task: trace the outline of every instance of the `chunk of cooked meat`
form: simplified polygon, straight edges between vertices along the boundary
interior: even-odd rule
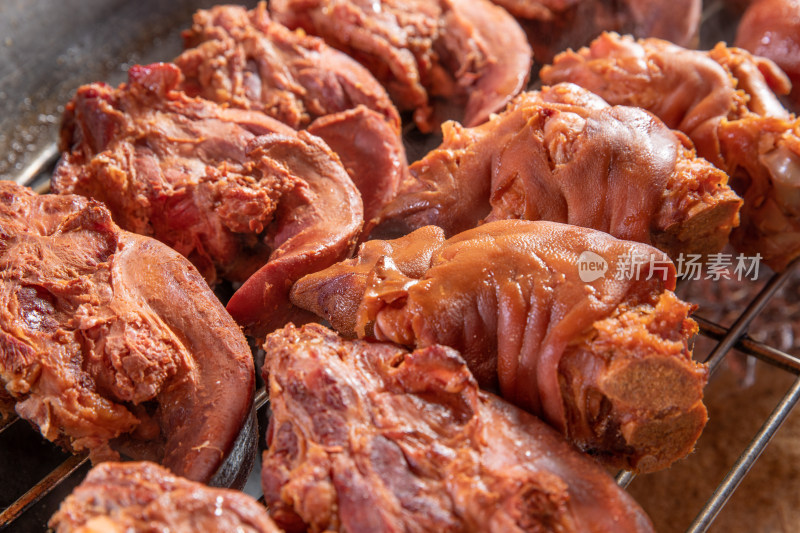
[[[175,61],[186,77],[181,87],[187,94],[240,108],[259,110],[296,129],[304,128],[321,137],[342,159],[348,172],[362,195],[366,219],[370,219],[393,196],[398,184],[407,174],[407,162],[400,134],[400,117],[384,88],[363,66],[343,53],[326,45],[321,39],[293,31],[270,19],[263,2],[250,12],[240,6],[219,6],[195,13],[193,28],[183,33],[187,49]],[[350,142],[341,142],[345,134]]]
[[[446,240],[441,229],[430,225],[397,240],[365,242],[356,257],[299,280],[292,289],[292,302],[328,320],[341,334],[420,347],[442,344],[460,351],[482,387],[497,388],[505,399],[547,420],[583,449],[613,465],[645,472],[663,468],[690,452],[707,419],[701,396],[707,377],[707,368],[693,361],[687,343],[697,327],[687,316],[691,306],[675,298],[675,267],[665,254],[647,245],[616,239],[602,232],[553,222],[494,221]]]
[[[698,154],[728,173],[732,187],[744,200],[740,226],[732,232],[731,241],[740,252],[754,256],[758,253],[771,268],[781,270],[800,253],[800,122],[783,108],[775,94],[788,92],[790,85],[787,78],[771,60],[754,56],[742,49],[727,48],[722,42],[710,51],[688,50],[658,39],[635,40],[630,37],[609,33],[601,36],[588,47],[575,52],[569,51],[559,55],[551,66],[542,69],[541,76],[544,83],[572,82],[591,90],[612,104],[637,106],[649,110],[671,127],[683,131],[694,141]]]
[[[266,502],[275,521],[288,531],[531,532],[604,532],[653,531],[648,517],[596,462],[579,453],[541,421],[480,389],[456,350],[436,345],[410,352],[395,345],[346,340],[318,324],[299,329],[289,326],[267,337],[264,373],[270,392],[272,415],[267,437],[269,448],[263,456],[262,481]]]
[[[770,59],[781,68],[791,81],[792,87],[789,98],[795,111],[800,109],[800,0],[758,0],[749,6],[740,20],[735,41],[736,46],[747,50],[755,55]]]
[[[728,187],[726,174],[696,155],[690,143],[682,133],[675,133],[647,112],[631,107],[611,106],[590,92],[572,84],[561,84],[518,96],[504,112],[481,126],[466,129],[454,123],[445,124],[443,144],[410,167],[413,178],[403,183],[397,198],[387,206],[373,236],[395,235],[428,225],[441,226],[448,237],[487,221],[506,219],[549,220],[598,229],[620,238],[653,244],[675,258],[681,253],[714,253],[726,245],[732,228],[737,224],[741,200]]]
[[[194,533],[199,532],[276,533],[280,531],[268,515],[266,509],[251,497],[235,490],[211,488],[174,475],[158,465],[148,462],[119,463],[107,462],[94,467],[79,486],[65,499],[48,524],[56,533],[98,533],[147,532]]]
[[[243,325],[266,328],[301,319],[288,305],[288,290],[293,280],[350,255],[362,224],[362,205],[359,194],[336,155],[320,139],[305,132],[298,132],[262,113],[228,108],[178,92],[182,73],[172,64],[132,67],[129,83],[114,89],[102,83],[81,87],[67,108],[60,146],[64,153],[53,176],[52,186],[57,193],[77,193],[105,202],[117,223],[126,230],[158,238],[190,259],[212,284],[220,277],[245,284],[230,310]]]
[[[530,72],[532,55],[523,31],[506,11],[483,0],[271,0],[270,9],[275,19],[292,28],[301,28],[311,34],[320,36],[330,45],[343,51],[365,65],[386,88],[400,110],[413,110],[415,122],[421,131],[431,131],[442,119],[461,114],[466,125],[476,125],[488,119],[490,114],[500,109],[525,86]]]
[[[577,48],[587,44],[603,31],[614,31],[633,34],[637,37],[655,37],[667,40],[683,46],[690,46],[697,41],[702,9],[702,0],[491,0],[505,8],[520,21],[527,34],[536,58],[549,63],[556,54],[568,48]]]
[[[37,426],[46,439],[56,441],[72,451],[88,450],[93,462],[117,458],[118,450],[135,457],[157,460],[179,475],[207,483],[226,457],[251,410],[254,382],[252,355],[244,336],[193,266],[186,259],[157,241],[118,229],[104,205],[76,195],[37,195],[10,182],[0,183],[0,383],[16,403],[15,412]]]

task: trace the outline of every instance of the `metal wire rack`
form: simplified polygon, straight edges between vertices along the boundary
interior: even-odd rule
[[[793,385],[776,406],[761,428],[707,501],[686,532],[699,533],[706,531],[747,474],[800,399],[800,358],[749,337],[748,328],[784,284],[800,267],[798,258],[783,273],[775,274],[741,312],[731,327],[727,328],[696,316],[701,335],[717,342],[705,359],[712,375],[733,349],[754,357],[797,376]],[[82,480],[89,468],[87,455],[64,455],[47,443],[43,443],[44,451],[29,453],[27,448],[19,460],[40,461],[44,453],[49,455],[46,464],[36,464],[35,473],[26,473],[29,479],[18,497],[0,512],[0,531],[44,531],[45,524],[63,498]],[[16,177],[16,181],[40,191],[46,190],[50,170],[56,158],[55,147],[45,150],[46,156],[39,157]],[[18,468],[7,455],[7,442],[15,437],[4,438],[14,431],[28,425],[16,418],[0,422],[0,447],[7,464],[0,464],[9,473]],[[263,387],[256,393],[255,404],[260,416],[264,416],[265,407],[268,401],[266,392]],[[621,472],[616,476],[619,486],[627,488],[636,475],[629,472]],[[29,465],[18,469],[26,471],[30,470]],[[53,455],[59,458],[54,464]]]

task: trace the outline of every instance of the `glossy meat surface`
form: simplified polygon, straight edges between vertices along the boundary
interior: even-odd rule
[[[442,227],[448,237],[487,221],[507,219],[547,220],[567,223],[605,231],[617,237],[655,245],[674,257],[681,253],[714,253],[726,245],[732,228],[737,225],[741,201],[728,187],[726,174],[697,156],[683,134],[669,130],[662,122],[638,108],[610,105],[590,92],[573,84],[561,84],[518,96],[504,112],[481,126],[466,129],[453,122],[445,125],[443,143],[411,166],[412,178],[403,184],[396,200],[387,206],[373,236],[402,234],[429,224]]]
[[[486,120],[491,113],[500,109],[525,86],[530,71],[532,56],[523,31],[508,13],[485,0],[272,0],[269,7],[275,19],[292,28],[301,28],[311,34],[320,36],[330,45],[343,51],[365,65],[386,88],[400,110],[413,110],[415,123],[423,132],[431,131],[442,119],[458,116],[467,125],[476,125]]]
[[[729,174],[732,188],[744,199],[740,227],[732,232],[731,241],[740,252],[753,256],[757,253],[775,270],[783,270],[790,260],[800,255],[800,192],[798,166],[800,159],[800,122],[781,105],[775,93],[786,94],[790,86],[786,77],[771,60],[754,56],[742,49],[726,47],[721,43],[709,51],[688,50],[658,39],[635,40],[629,37],[608,33],[601,36],[588,47],[575,52],[569,51],[559,55],[552,65],[542,69],[541,78],[546,83],[572,82],[591,90],[612,104],[636,106],[649,110],[671,127],[685,132],[695,144],[698,153]]]
[[[296,319],[287,299],[288,284],[316,268],[321,268],[349,255],[362,224],[362,205],[359,194],[336,155],[318,137],[294,130],[262,113],[223,107],[179,92],[181,72],[171,64],[132,67],[129,82],[115,89],[101,83],[81,87],[67,108],[62,129],[61,149],[65,151],[53,177],[52,186],[57,193],[78,193],[104,202],[112,212],[115,222],[128,231],[155,237],[190,259],[211,284],[219,278],[240,282],[247,281],[230,310],[243,325],[254,327]]]
[[[275,521],[288,531],[406,532],[606,532],[653,531],[647,516],[598,464],[579,453],[542,422],[490,394],[481,391],[456,351],[439,345],[410,352],[393,345],[346,340],[317,324],[299,329],[289,326],[267,337],[264,373],[269,384],[272,414],[268,437],[269,449],[264,453],[262,476],[265,500]]]
[[[631,34],[637,37],[657,37],[684,46],[692,46],[697,40],[701,18],[702,0],[496,0],[492,0],[495,4],[501,5],[521,21],[533,48],[535,57],[540,61],[550,62],[556,54],[570,48],[574,49],[587,44],[603,31],[614,31]]]
[[[768,58],[773,61],[786,73],[792,84],[792,89],[789,97],[795,110],[800,110],[800,0],[758,0],[749,6],[740,20],[735,41],[735,46],[746,49],[755,55]]]
[[[696,324],[686,316],[692,307],[674,297],[675,268],[665,254],[647,245],[619,240],[601,232],[552,222],[495,221],[446,239],[441,229],[429,225],[397,240],[365,242],[356,257],[299,280],[292,289],[292,302],[328,320],[341,334],[393,342],[414,348],[443,344],[460,351],[481,386],[498,390],[505,399],[545,419],[583,449],[616,466],[645,471],[661,469],[690,452],[707,419],[701,396],[707,375],[705,366],[693,362],[686,342],[696,331]]]
[[[207,483],[228,453],[252,405],[254,381],[253,358],[243,334],[188,260],[157,241],[120,230],[101,203],[74,195],[37,195],[8,181],[0,183],[0,382],[14,401],[17,414],[37,426],[44,436],[76,452],[88,450],[93,462],[117,458],[119,451],[134,457],[157,460],[177,474]]]
[[[234,107],[261,111],[296,129],[308,128],[310,132],[323,138],[340,157],[363,198],[366,218],[371,218],[395,192],[398,184],[407,175],[407,162],[400,134],[400,117],[385,90],[369,71],[345,54],[326,45],[321,39],[291,30],[269,18],[264,2],[250,12],[241,6],[225,5],[195,13],[193,28],[183,33],[187,50],[174,60],[186,78],[181,87],[189,96],[198,96]],[[353,132],[362,132],[355,143]],[[340,141],[345,134],[350,142]]]
[[[265,508],[252,498],[238,491],[213,488],[178,477],[155,464],[147,462],[120,463],[108,462],[94,467],[83,481],[61,505],[57,513],[51,519],[48,526],[58,533],[117,533],[128,532],[153,533],[167,531],[171,533],[224,532],[235,533],[280,533],[278,529],[269,517]]]

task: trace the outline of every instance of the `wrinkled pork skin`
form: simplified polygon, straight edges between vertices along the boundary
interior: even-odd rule
[[[308,325],[299,330],[291,325],[266,337],[264,376],[270,391],[272,414],[262,472],[265,500],[276,523],[290,532],[314,531],[371,532],[382,531],[435,532],[650,532],[653,528],[644,512],[595,462],[577,452],[540,420],[481,390],[456,351],[442,346],[432,346],[410,352],[394,345],[345,340],[320,325]]]
[[[765,57],[773,61],[781,68],[791,81],[792,89],[789,98],[795,111],[800,110],[800,0],[758,0],[750,5],[740,19],[735,41],[736,46],[747,50],[757,56]]]
[[[379,225],[371,232],[375,237],[394,236],[428,225],[441,226],[448,237],[487,221],[506,219],[549,220],[598,229],[621,238],[655,245],[675,258],[681,253],[714,253],[728,243],[728,235],[737,223],[741,200],[728,188],[726,174],[695,155],[690,142],[680,133],[675,133],[647,112],[631,107],[611,106],[590,92],[570,83],[519,95],[504,112],[481,126],[466,129],[453,122],[445,124],[443,143],[411,166],[412,179],[405,181],[396,199],[383,211]]]
[[[568,48],[577,48],[588,43],[603,31],[614,31],[633,34],[638,37],[657,37],[684,46],[691,46],[696,42],[701,18],[702,0],[626,0],[622,1],[600,0],[491,0],[505,8],[520,21],[527,34],[536,58],[540,61],[550,62],[554,55]]]
[[[207,483],[230,450],[251,407],[254,383],[252,356],[243,334],[188,260],[157,241],[118,229],[103,204],[74,195],[37,195],[10,182],[0,182],[0,365],[0,382],[16,403],[15,412],[38,427],[44,436],[76,452],[88,450],[93,461],[115,459],[118,449],[131,456],[156,459],[177,474]]]
[[[707,414],[701,400],[708,369],[692,361],[687,341],[696,331],[696,323],[687,317],[691,307],[674,297],[675,268],[666,255],[650,246],[616,239],[602,232],[551,222],[494,221],[446,240],[441,229],[430,225],[393,241],[372,240],[362,245],[356,257],[301,279],[292,289],[292,302],[328,320],[342,334],[398,343],[412,348],[444,344],[460,351],[481,386],[499,390],[503,398],[547,420],[577,445],[611,465],[642,471],[659,470],[690,452],[705,423]],[[580,278],[580,256],[591,251],[594,263],[607,263],[607,274],[587,283]],[[624,266],[639,263],[638,274]]]
[[[400,110],[414,110],[414,120],[421,131],[429,132],[445,118],[459,118],[469,126],[481,124],[494,112],[500,109],[526,85],[530,71],[532,55],[523,31],[507,12],[485,0],[272,0],[269,7],[275,19],[292,28],[301,28],[311,34],[320,36],[330,45],[345,52],[366,66],[386,88]]]
[[[65,113],[61,144],[64,153],[52,180],[53,189],[59,193],[78,193],[105,202],[118,224],[129,231],[155,237],[189,258],[212,284],[219,277],[245,283],[229,309],[238,322],[256,331],[302,318],[288,304],[288,290],[292,282],[315,268],[322,268],[349,255],[362,225],[362,206],[358,192],[335,154],[318,137],[294,130],[262,113],[221,107],[209,101],[189,97],[176,90],[181,78],[180,71],[171,64],[132,67],[128,84],[115,89],[99,83],[81,87]]]
[[[688,50],[658,39],[637,40],[608,32],[577,52],[568,51],[556,57],[553,65],[541,69],[543,83],[572,82],[591,90],[612,104],[642,107],[662,119],[669,127],[681,130],[692,139],[699,154],[729,174],[732,188],[745,200],[740,212],[741,224],[731,235],[731,241],[740,252],[750,256],[760,255],[769,266],[780,272],[800,252],[800,122],[783,108],[775,94],[786,94],[790,87],[788,79],[771,60],[754,56],[742,49],[725,47],[722,42],[710,51]]]
[[[197,533],[201,532],[276,533],[280,531],[269,517],[265,508],[252,498],[238,491],[212,488],[176,476],[155,464],[147,462],[135,462],[123,463],[107,462],[93,468],[82,482],[61,505],[48,524],[55,533],[85,533],[144,532]]]
[[[384,88],[364,67],[341,52],[326,45],[321,39],[290,30],[269,18],[264,2],[250,12],[239,6],[219,6],[195,13],[193,28],[183,33],[187,50],[174,60],[185,76],[181,88],[188,94],[235,107],[261,111],[296,129],[305,128],[323,139],[340,157],[362,196],[366,219],[370,219],[393,196],[398,184],[407,174],[407,162],[400,134],[400,119]]]

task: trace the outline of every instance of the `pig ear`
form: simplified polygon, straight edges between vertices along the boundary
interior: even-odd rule
[[[114,263],[123,281],[178,337],[192,358],[158,395],[160,425],[166,439],[163,464],[176,474],[192,480],[207,483],[213,479],[220,483],[235,481],[235,473],[224,471],[232,465],[227,459],[232,450],[242,459],[254,451],[250,438],[255,428],[245,429],[251,416],[255,379],[251,352],[245,338],[198,272],[179,254],[158,241],[124,232],[121,240],[124,244]]]
[[[310,124],[307,131],[322,138],[339,157],[361,195],[364,206],[364,218],[367,223],[377,217],[382,209],[394,198],[400,183],[409,178],[408,165],[404,147],[400,136],[380,113],[361,105],[353,109],[321,117]]]
[[[296,308],[289,302],[289,292],[295,281],[307,274],[321,270],[349,256],[353,249],[363,222],[363,208],[358,192],[338,159],[321,139],[301,131],[297,137],[274,135],[262,136],[252,143],[249,155],[264,172],[279,171],[287,173],[298,181],[283,197],[276,213],[274,239],[275,248],[267,264],[250,277],[234,294],[227,306],[229,312],[249,334],[259,337],[292,321],[302,322],[310,320],[312,315]]]
[[[481,44],[488,59],[476,82],[470,91],[464,115],[463,124],[468,127],[476,126],[488,120],[491,114],[502,110],[512,98],[525,88],[530,75],[533,54],[524,32],[514,18],[502,8],[484,0],[456,0],[452,5],[457,16],[467,21],[474,33],[473,37]]]

